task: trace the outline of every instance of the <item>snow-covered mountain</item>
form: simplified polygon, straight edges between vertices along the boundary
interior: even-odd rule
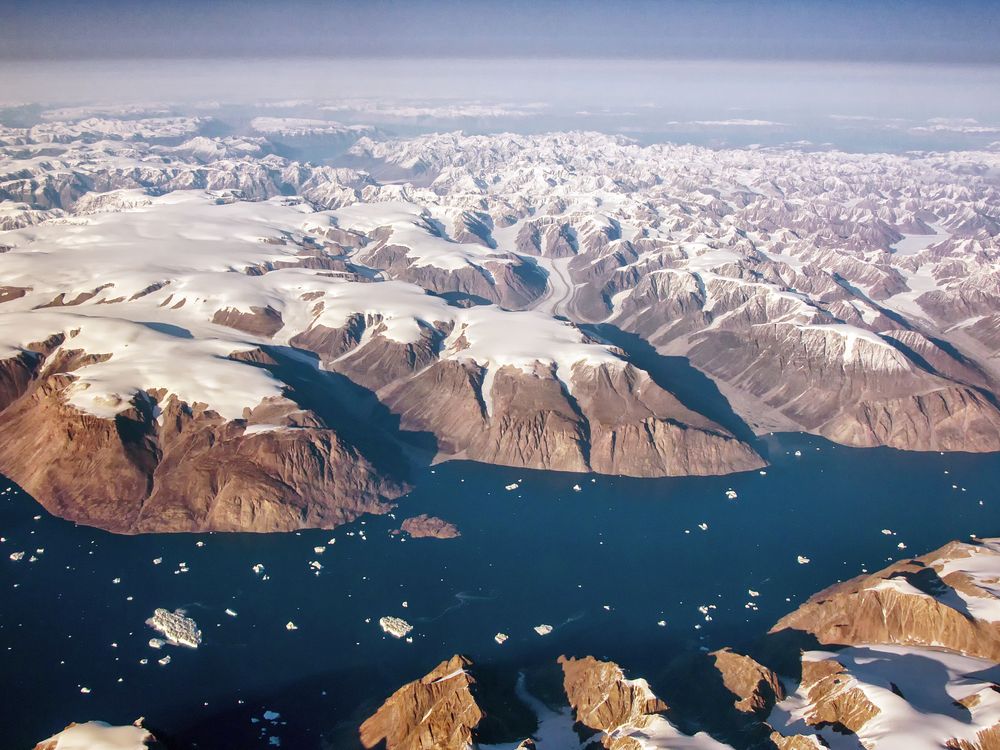
[[[121,119],[103,116],[0,131],[0,468],[60,515],[115,530],[282,529],[334,524],[383,509],[405,489],[410,461],[459,457],[515,466],[650,476],[723,473],[758,468],[764,463],[745,440],[752,430],[802,429],[848,445],[967,451],[1000,450],[996,355],[1000,344],[1000,153],[968,152],[886,155],[638,144],[628,139],[592,133],[472,136],[454,133],[381,141],[373,130],[321,120],[257,118],[250,133],[216,136],[204,117]],[[270,135],[328,134],[355,139],[347,168],[291,161],[275,153]],[[704,415],[650,358],[680,355],[715,382],[729,403]]]

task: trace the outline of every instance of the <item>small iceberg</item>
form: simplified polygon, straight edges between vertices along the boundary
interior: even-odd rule
[[[379,618],[379,625],[384,632],[396,638],[402,638],[409,634],[413,628],[409,623],[401,618],[389,616]]]
[[[172,612],[163,608],[157,608],[152,616],[145,623],[163,635],[168,642],[174,645],[181,645],[196,649],[201,642],[202,634],[194,620],[184,615],[183,611],[179,610]]]

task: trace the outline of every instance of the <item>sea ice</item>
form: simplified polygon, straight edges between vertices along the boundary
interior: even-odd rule
[[[153,616],[146,621],[148,625],[165,637],[168,642],[175,645],[183,645],[192,648],[197,648],[201,641],[201,633],[194,620],[185,616],[181,610],[172,612],[163,608],[157,608],[154,612]]]
[[[402,638],[410,633],[413,628],[409,623],[401,618],[390,616],[384,616],[379,619],[379,624],[382,630],[396,638]]]

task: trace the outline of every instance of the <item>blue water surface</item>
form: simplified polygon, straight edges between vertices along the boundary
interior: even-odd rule
[[[426,470],[392,516],[368,517],[336,530],[278,534],[199,534],[118,536],[53,518],[16,487],[0,496],[0,670],[8,692],[0,707],[5,746],[27,748],[73,721],[146,722],[183,743],[201,747],[266,747],[319,748],[321,737],[358,719],[394,689],[457,652],[502,670],[542,663],[562,653],[612,658],[636,674],[652,674],[683,650],[747,644],[818,589],[900,558],[927,552],[954,538],[1000,535],[1000,455],[926,454],[844,448],[810,436],[786,434],[764,439],[771,466],[762,472],[707,478],[638,479],[531,471],[455,461]],[[148,646],[155,633],[144,623],[156,607],[182,608],[197,621],[205,637],[199,649]],[[463,536],[454,540],[412,539],[391,533],[405,517],[431,513],[457,524]],[[385,614],[405,617],[414,627],[412,644],[384,635],[376,621]],[[543,638],[532,629],[541,623],[555,628]],[[510,635],[502,647],[493,641],[497,631]],[[261,721],[265,710],[281,714],[275,721]],[[263,563],[267,580],[251,569]]]

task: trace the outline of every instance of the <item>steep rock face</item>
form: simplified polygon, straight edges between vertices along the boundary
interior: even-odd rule
[[[201,405],[188,405],[172,396],[158,406],[155,394],[139,393],[127,408],[110,418],[84,412],[70,403],[66,394],[74,382],[73,369],[89,359],[62,352],[33,380],[25,381],[25,369],[20,363],[4,369],[4,393],[20,394],[0,412],[0,471],[18,483],[56,515],[121,533],[206,530],[279,531],[315,526],[332,527],[352,520],[364,512],[384,512],[405,487],[316,417],[281,399],[260,404],[241,420],[228,421]]]
[[[820,737],[809,735],[782,735],[774,731],[770,736],[769,739],[777,750],[822,750],[830,746]]]
[[[580,409],[588,418],[590,441],[589,460],[592,470],[602,473],[638,476],[710,475],[759,468],[764,463],[746,444],[738,440],[717,424],[683,406],[673,395],[659,387],[647,374],[629,366],[622,368],[576,368],[573,377],[573,394]]]
[[[822,427],[821,434],[836,442],[859,447],[889,446],[907,450],[985,452],[1000,450],[1000,412],[983,394],[970,388],[948,387],[921,394],[908,395],[881,401],[860,401],[854,409],[843,412]]]
[[[784,699],[785,691],[777,674],[750,657],[725,648],[711,654],[716,668],[722,677],[724,686],[736,696],[734,707],[741,712],[754,715],[759,718],[765,718],[776,703]]]
[[[537,373],[526,374],[513,367],[501,367],[493,378],[488,395],[490,405],[487,430],[477,435],[465,450],[470,458],[496,464],[534,468],[552,468],[565,471],[587,471],[588,436],[586,424],[558,378],[544,368],[538,368]]]
[[[281,314],[269,305],[265,307],[252,307],[250,312],[244,312],[233,308],[229,308],[217,311],[213,317],[213,323],[226,326],[249,334],[270,337],[279,331],[283,326]]]
[[[862,688],[852,679],[843,665],[832,658],[815,661],[810,659],[803,659],[800,690],[804,690],[808,698],[809,704],[805,718],[807,724],[818,727],[832,726],[839,731],[855,733],[880,713],[880,709],[870,701]]]
[[[365,748],[381,747],[387,750],[467,750],[474,745],[474,730],[486,716],[474,697],[475,680],[469,672],[471,661],[464,657],[456,656],[443,662],[422,678],[403,686],[389,697],[377,711],[360,726],[360,739]]]
[[[770,632],[796,631],[812,635],[822,644],[850,645],[859,644],[885,644],[941,647],[962,654],[1000,661],[1000,619],[988,614],[997,603],[997,591],[991,582],[996,575],[980,572],[991,569],[1000,572],[1000,547],[994,540],[981,544],[951,543],[925,556],[897,563],[873,575],[863,575],[819,592],[795,611],[780,620]]]
[[[649,725],[652,716],[666,710],[667,706],[654,695],[644,680],[627,680],[619,666],[611,662],[602,662],[588,656],[580,659],[560,657],[559,662],[562,666],[564,677],[564,689],[575,714],[577,722],[589,728],[610,734],[616,733],[623,728],[642,729]]]
[[[383,392],[384,401],[400,418],[404,429],[433,432],[438,438],[440,451],[490,463],[524,467],[643,476],[718,474],[755,469],[765,464],[754,450],[711,421],[687,409],[643,373],[628,365],[621,367],[579,365],[573,370],[568,387],[552,368],[539,365],[531,373],[506,365],[492,374],[472,364],[444,361]]]
[[[920,368],[899,349],[877,339],[820,327],[804,330],[785,325],[757,325],[747,333],[728,332],[705,336],[690,349],[689,355],[696,366],[778,410],[805,429],[844,444],[865,447],[884,445],[911,450],[1000,451],[1000,412],[992,402],[973,389],[959,385]]]
[[[436,437],[439,452],[456,455],[467,448],[487,426],[486,408],[481,395],[484,376],[483,369],[468,361],[444,361],[417,373],[413,378],[390,385],[380,393],[382,400],[392,411],[400,416],[401,427],[406,430],[430,432]]]

